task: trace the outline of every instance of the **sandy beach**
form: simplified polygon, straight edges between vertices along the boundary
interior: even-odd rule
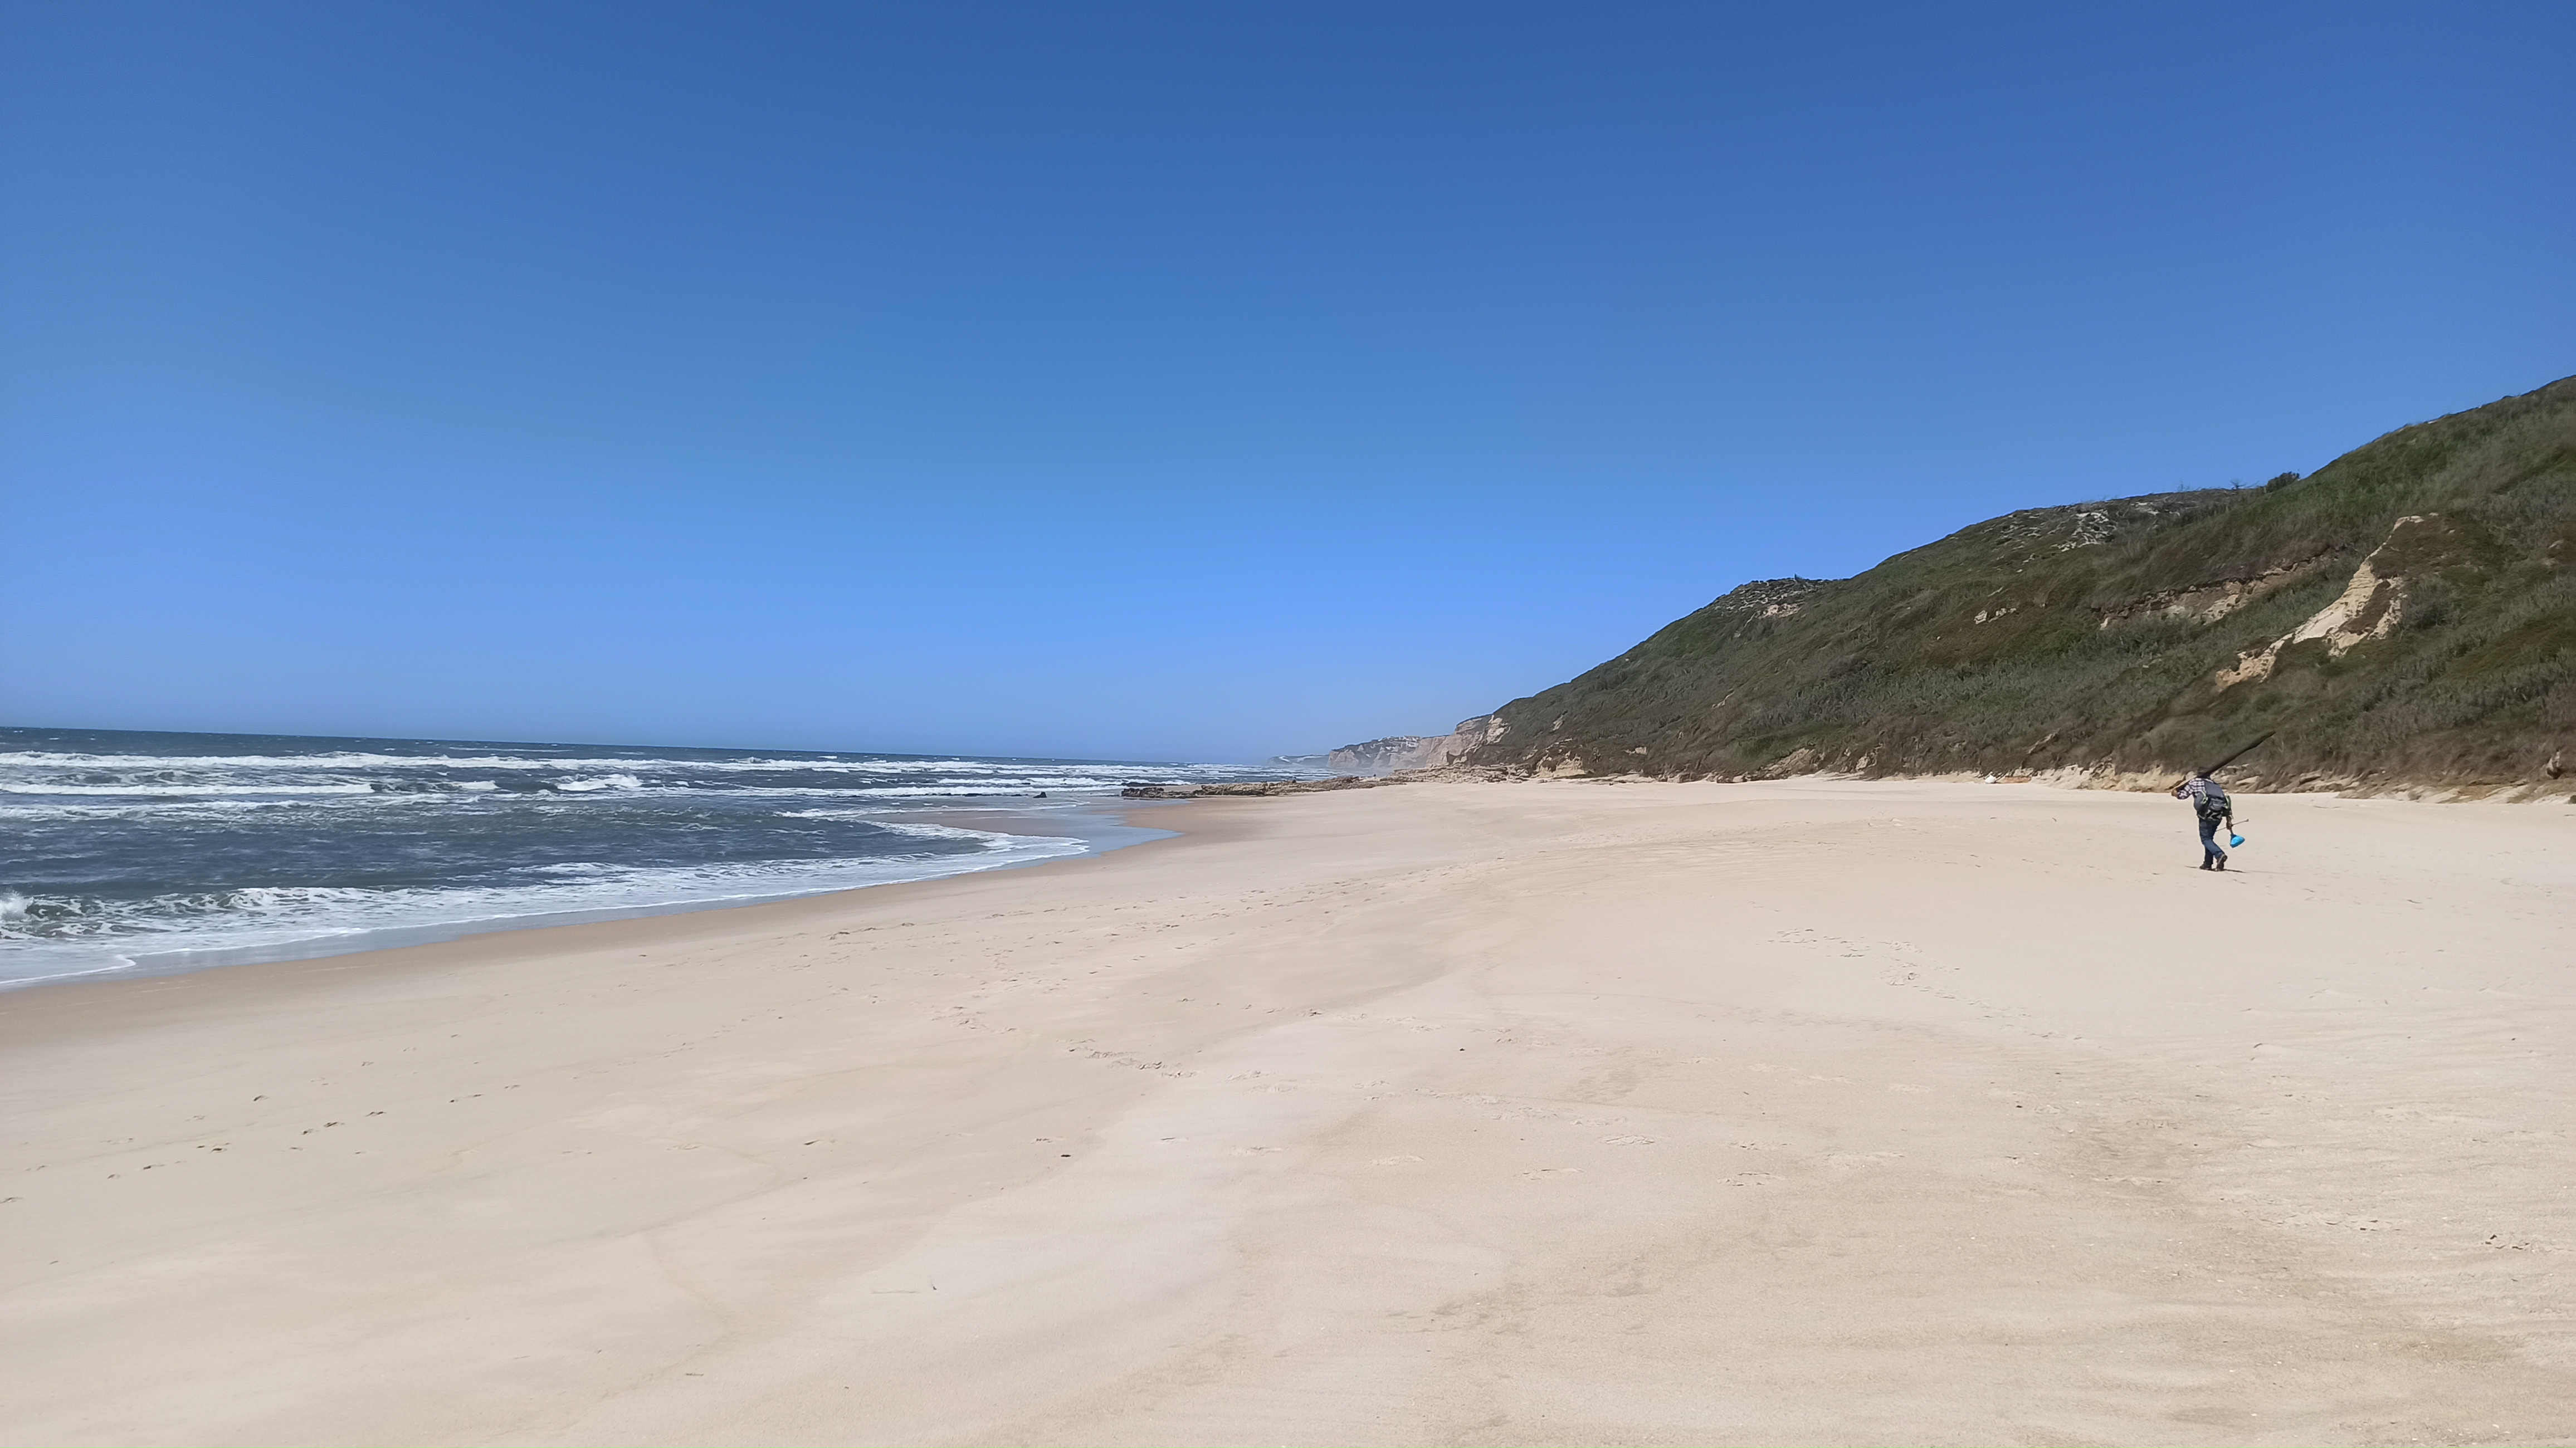
[[[2565,1442],[2576,1438],[2576,1082],[2563,1053],[2576,1023],[2576,807],[2250,797],[2239,871],[2199,873],[2187,810],[2164,797],[1941,783],[1609,784],[1562,780],[1202,802],[1137,815],[1185,836],[1086,860],[734,910],[477,937],[408,950],[0,995],[6,1099],[0,1436],[17,1443],[2108,1443]]]

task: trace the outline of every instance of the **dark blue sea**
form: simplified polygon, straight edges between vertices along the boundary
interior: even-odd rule
[[[0,728],[0,987],[373,949],[493,929],[742,903],[1020,865],[1134,843],[1166,833],[1127,825],[1103,808],[1125,782],[1280,778],[1283,771],[1231,766],[773,751]]]

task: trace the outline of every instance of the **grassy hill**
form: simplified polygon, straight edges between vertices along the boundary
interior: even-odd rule
[[[2077,768],[2162,774],[2213,761],[2269,731],[2276,737],[2239,766],[2237,779],[2282,789],[2359,783],[2508,784],[2576,777],[2576,377],[2524,395],[2392,432],[2302,479],[2290,474],[2258,489],[2180,492],[2023,511],[1975,525],[1845,580],[1782,579],[1744,585],[1574,680],[1504,706],[1468,734],[1465,763],[1567,773],[1737,777],[1828,770],[1896,774]]]

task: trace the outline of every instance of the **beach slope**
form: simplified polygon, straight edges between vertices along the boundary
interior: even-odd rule
[[[2187,810],[2164,798],[1960,783],[1435,784],[1153,810],[1186,837],[1085,860],[747,909],[487,936],[400,951],[0,996],[5,1115],[0,1438],[52,1443],[1606,1442],[2562,1442],[2576,1437],[2576,1151],[2570,1143],[2576,809],[2301,797],[2240,799],[2253,841],[2226,876],[2200,873]]]

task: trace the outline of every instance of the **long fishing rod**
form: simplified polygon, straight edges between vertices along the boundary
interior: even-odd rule
[[[2270,731],[2213,765],[2199,772],[2200,775],[2214,776],[2217,771],[2225,768],[2271,739],[2277,731]],[[2178,790],[2188,783],[2188,779],[2175,783],[2172,788]]]

